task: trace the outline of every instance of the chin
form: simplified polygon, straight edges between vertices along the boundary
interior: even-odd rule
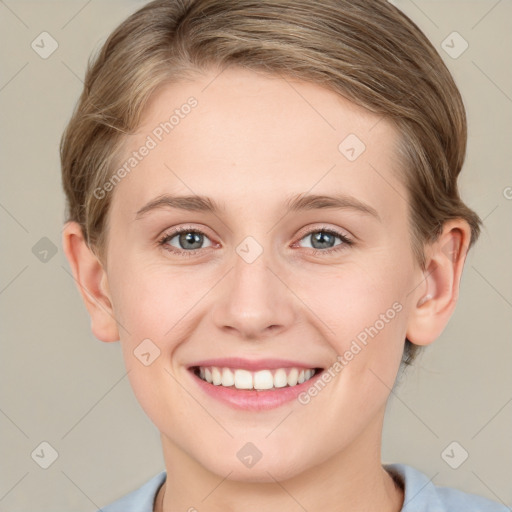
[[[255,452],[252,462],[246,454],[251,452],[248,448],[244,453],[243,449],[235,451],[232,456],[225,456],[229,452],[224,452],[224,456],[223,460],[219,460],[218,456],[222,451],[213,454],[211,459],[206,460],[199,458],[198,461],[204,468],[222,478],[233,481],[251,483],[275,483],[275,481],[284,481],[292,478],[296,476],[314,465],[311,461],[306,461],[298,462],[302,457],[299,451],[293,451],[290,458],[274,450],[269,454],[262,453],[260,458],[256,460],[258,456]]]

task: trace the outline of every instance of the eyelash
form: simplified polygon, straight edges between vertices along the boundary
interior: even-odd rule
[[[353,241],[341,233],[329,227],[319,227],[311,230],[303,234],[299,240],[300,241],[311,234],[320,232],[336,236],[343,242],[329,249],[311,249],[313,255],[316,256],[320,255],[321,256],[330,255],[345,250],[354,244]],[[158,241],[158,246],[171,253],[187,257],[192,257],[204,249],[197,249],[189,251],[170,249],[167,242],[176,236],[182,233],[194,233],[203,235],[207,237],[206,233],[198,229],[184,226],[176,229],[169,233],[165,233]]]

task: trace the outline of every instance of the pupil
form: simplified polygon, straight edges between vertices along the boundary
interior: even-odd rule
[[[198,233],[187,232],[189,233],[180,234],[180,245],[184,248],[195,249],[200,248],[202,241],[202,235]],[[191,243],[192,245],[196,244],[196,245],[192,247],[188,246],[187,248],[186,243]]]
[[[329,248],[333,246],[328,242],[332,242],[334,237],[331,234],[323,232],[319,232],[316,234],[312,235],[314,242],[319,242],[321,246],[322,247],[315,247],[315,244],[313,243],[313,247],[318,248]]]

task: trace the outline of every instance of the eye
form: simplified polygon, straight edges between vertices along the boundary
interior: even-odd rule
[[[174,230],[170,233],[166,233],[158,242],[159,245],[170,252],[186,256],[192,256],[199,250],[204,248],[202,246],[205,240],[210,240],[202,231],[186,227],[182,227]],[[207,247],[212,246],[211,241]]]
[[[310,248],[314,250],[314,254],[328,254],[342,250],[345,250],[349,246],[353,245],[353,241],[351,240],[345,235],[331,228],[325,227],[321,227],[307,232],[306,235],[301,238],[301,240],[309,240],[310,244]],[[335,238],[341,240],[341,243],[335,244]]]
[[[173,230],[169,233],[164,234],[158,241],[158,245],[170,252],[184,257],[193,256],[205,248],[214,246],[208,237],[203,231],[185,226]],[[310,245],[314,255],[325,255],[346,249],[354,243],[343,233],[328,227],[322,227],[306,232],[294,246],[295,248],[300,241],[309,239]],[[206,240],[209,245],[203,246]],[[338,238],[341,242],[336,244]]]

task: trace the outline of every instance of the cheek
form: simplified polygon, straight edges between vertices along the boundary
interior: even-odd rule
[[[125,262],[122,267],[117,268],[114,277],[113,296],[116,318],[127,329],[120,332],[122,342],[134,343],[138,340],[146,338],[154,339],[159,344],[164,342],[167,344],[180,337],[180,331],[186,323],[186,316],[205,291],[196,287],[200,281],[191,274],[189,269],[171,269],[161,265],[157,268]]]
[[[320,320],[315,323],[321,327],[324,339],[332,348],[336,355],[329,369],[333,378],[329,393],[321,395],[316,403],[326,416],[326,424],[337,425],[341,416],[351,415],[354,429],[363,429],[366,422],[383,407],[394,384],[401,359],[404,345],[406,328],[406,306],[404,302],[407,291],[407,271],[405,266],[401,275],[398,271],[395,262],[390,259],[388,265],[382,258],[377,265],[371,261],[364,265],[351,265],[325,276],[318,276],[298,293]],[[340,444],[349,440],[338,433],[336,438]],[[325,436],[334,435],[332,430],[323,432]]]
[[[164,272],[140,267],[136,270],[132,266],[128,272],[126,268],[118,268],[115,283],[115,312],[117,320],[127,329],[120,329],[120,343],[129,380],[135,397],[147,415],[160,428],[181,433],[183,418],[178,414],[167,414],[164,405],[171,403],[175,404],[184,402],[183,392],[175,379],[177,375],[172,364],[175,351],[190,334],[187,314],[198,299],[198,290],[194,293],[187,285],[190,281],[177,273]]]
[[[402,265],[397,265],[396,259],[373,258],[364,264],[352,265],[341,268],[339,272],[332,272],[328,275],[316,277],[313,283],[302,289],[301,296],[306,297],[307,304],[324,325],[325,338],[345,365],[344,373],[348,375],[369,375],[368,368],[380,375],[385,382],[392,383],[401,358],[405,338],[407,309],[405,301],[408,292],[409,274],[405,260]]]
[[[331,329],[331,338],[340,344],[339,348],[343,348],[346,341],[355,337],[369,327],[376,323],[379,331],[383,330],[381,315],[384,320],[393,320],[396,316],[396,310],[401,308],[393,304],[403,302],[402,288],[399,282],[387,273],[386,279],[381,275],[372,274],[368,269],[353,269],[346,268],[337,273],[333,273],[324,277],[316,277],[311,285],[303,288],[302,292],[307,299],[311,308]],[[386,327],[390,323],[385,321]]]

